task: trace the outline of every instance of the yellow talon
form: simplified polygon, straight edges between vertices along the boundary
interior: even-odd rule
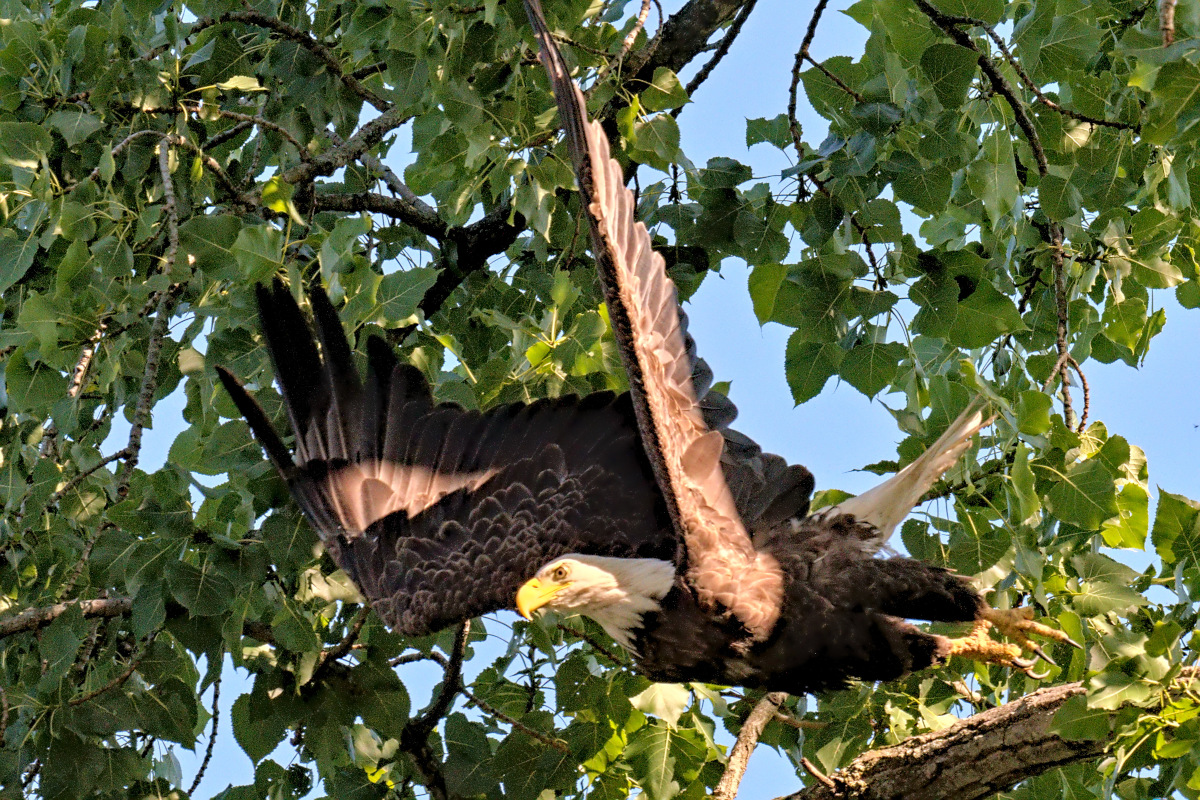
[[[1022,658],[1022,653],[1028,651],[1050,664],[1057,666],[1053,660],[1040,646],[1030,639],[1031,634],[1062,642],[1077,648],[1082,647],[1065,633],[1034,620],[1032,607],[1004,610],[985,607],[968,635],[950,641],[949,655],[956,655],[987,663],[992,663],[1017,668],[1030,677],[1039,680],[1045,678],[1049,673],[1034,673],[1035,660]],[[1012,644],[994,641],[987,632],[993,626],[1002,634],[1012,640]]]

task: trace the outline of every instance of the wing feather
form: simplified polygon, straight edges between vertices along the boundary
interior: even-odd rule
[[[722,436],[709,430],[691,379],[692,363],[677,308],[677,299],[661,256],[653,251],[645,225],[636,221],[633,195],[626,189],[620,165],[610,156],[608,140],[598,123],[588,120],[582,95],[571,78],[547,26],[538,0],[524,0],[539,43],[541,58],[549,74],[590,224],[593,247],[613,328],[629,379],[642,440],[667,504],[672,523],[687,548],[689,579],[703,604],[712,607],[719,603],[739,619],[757,639],[767,636],[779,615],[783,597],[783,580],[779,565],[771,555],[757,552],[739,515],[737,505],[721,469]]]
[[[290,292],[279,283],[258,293],[263,328],[295,438],[294,456],[257,403],[227,370],[219,370],[223,382],[333,557],[351,576],[387,622],[403,633],[418,635],[512,604],[518,587],[548,561],[567,552],[673,560],[677,545],[650,468],[639,442],[629,397],[604,393],[581,399],[571,396],[477,412],[448,404],[434,405],[422,373],[398,361],[382,341],[369,341],[367,383],[360,381],[337,313],[319,288],[312,293],[317,340]]]

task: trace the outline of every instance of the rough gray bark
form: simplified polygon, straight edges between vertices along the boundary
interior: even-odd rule
[[[1079,682],[1039,690],[998,708],[978,713],[944,730],[915,736],[894,746],[863,753],[847,767],[829,775],[834,789],[818,783],[790,796],[787,800],[832,800],[851,797],[861,800],[938,800],[945,797],[957,800],[982,800],[1049,769],[1101,755],[1108,743],[1104,741],[1068,741],[1049,731],[1053,715],[1068,699],[1085,691]]]
[[[1068,741],[1050,730],[1053,715],[1067,700],[1086,691],[1078,682],[1041,689],[1000,707],[978,713],[943,730],[919,735],[893,746],[863,753],[846,767],[830,775],[830,786],[818,783],[779,800],[983,800],[1053,768],[1102,756],[1110,744],[1108,740]],[[1200,668],[1185,668],[1175,683],[1178,689],[1200,677]]]

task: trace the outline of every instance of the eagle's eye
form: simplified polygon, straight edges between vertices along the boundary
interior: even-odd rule
[[[552,572],[551,577],[552,579],[560,582],[566,579],[570,573],[569,567],[566,564],[557,566]]]

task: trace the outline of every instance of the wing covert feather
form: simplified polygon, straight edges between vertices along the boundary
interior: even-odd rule
[[[598,123],[588,120],[583,96],[571,78],[547,26],[538,0],[524,0],[539,43],[541,59],[549,74],[589,220],[594,252],[613,328],[629,379],[642,440],[677,533],[686,546],[690,581],[704,605],[721,604],[740,620],[756,638],[764,638],[773,627],[783,602],[783,575],[773,556],[756,551],[738,512],[737,505],[721,468],[722,436],[708,428],[692,380],[692,364],[679,315],[675,290],[642,222],[635,221],[635,205],[619,164],[610,156],[608,139]]]

